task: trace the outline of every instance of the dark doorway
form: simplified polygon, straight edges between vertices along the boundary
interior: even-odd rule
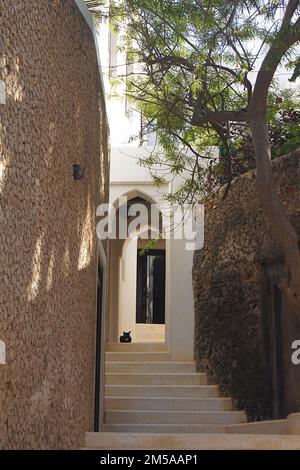
[[[279,419],[286,418],[289,413],[299,412],[300,400],[300,367],[292,363],[292,345],[294,341],[300,339],[300,324],[298,316],[290,306],[285,296],[278,287],[278,280],[283,274],[283,263],[277,263],[267,268],[268,289],[267,304],[271,358],[272,381],[273,395],[273,419]]]
[[[95,376],[95,399],[94,422],[94,432],[99,432],[100,412],[100,390],[101,368],[101,334],[102,330],[101,326],[102,320],[102,312],[103,290],[103,274],[102,267],[98,263],[97,289],[97,302],[96,325],[96,353]]]
[[[136,323],[153,324],[165,324],[165,283],[166,265],[165,250],[159,250],[153,249],[151,250],[138,250],[137,265],[137,296]]]

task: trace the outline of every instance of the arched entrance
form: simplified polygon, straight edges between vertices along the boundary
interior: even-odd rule
[[[123,331],[131,331],[134,342],[165,342],[166,318],[166,259],[167,255],[166,243],[161,236],[162,224],[159,208],[151,197],[136,190],[131,190],[115,203],[117,221],[126,217],[126,224],[129,233],[127,238],[120,238],[117,222],[117,239],[109,241],[110,261],[110,266],[108,331],[108,342],[117,342]],[[134,227],[136,220],[133,213],[148,213]],[[119,205],[119,201],[124,202],[124,197],[127,198],[125,212],[123,204]],[[154,216],[156,223],[152,225]]]

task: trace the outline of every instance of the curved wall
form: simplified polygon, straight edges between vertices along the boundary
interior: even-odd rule
[[[1,0],[1,41],[0,78],[5,82],[7,96],[6,105],[0,107],[0,339],[6,342],[7,365],[0,365],[0,447],[14,449],[78,448],[83,445],[84,433],[93,428],[95,341],[97,240],[95,226],[96,206],[108,197],[108,165],[107,132],[103,93],[93,34],[88,24],[73,0]],[[85,167],[85,178],[80,181],[73,181],[72,166],[76,161]]]

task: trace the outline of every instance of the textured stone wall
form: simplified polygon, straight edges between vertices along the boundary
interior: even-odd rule
[[[232,191],[222,202],[222,191],[214,196],[206,206],[205,225],[205,244],[203,249],[195,253],[194,262],[195,326],[195,354],[198,368],[207,370],[211,381],[219,383],[223,391],[234,397],[237,408],[246,409],[249,419],[262,419],[271,417],[272,390],[271,385],[270,358],[266,337],[267,332],[264,296],[265,268],[266,264],[282,260],[282,255],[278,246],[272,236],[271,228],[262,211],[261,204],[256,194],[255,175],[251,172],[233,181]],[[300,228],[300,151],[275,160],[273,168],[277,192],[296,227]]]
[[[108,196],[108,158],[106,121],[101,98],[101,83],[92,33],[73,0],[0,0],[0,77],[6,84],[7,103],[0,108],[0,340],[5,341],[7,350],[7,365],[0,365],[0,448],[20,449],[77,448],[83,444],[84,432],[91,429],[94,399],[95,332],[96,298],[96,252],[95,219],[96,206]],[[75,182],[72,176],[72,165],[75,161],[84,165],[86,172],[84,180]]]

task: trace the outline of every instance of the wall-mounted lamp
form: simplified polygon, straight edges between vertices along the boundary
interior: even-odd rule
[[[79,164],[73,164],[73,176],[74,180],[80,180],[84,177],[85,171],[85,169]]]

